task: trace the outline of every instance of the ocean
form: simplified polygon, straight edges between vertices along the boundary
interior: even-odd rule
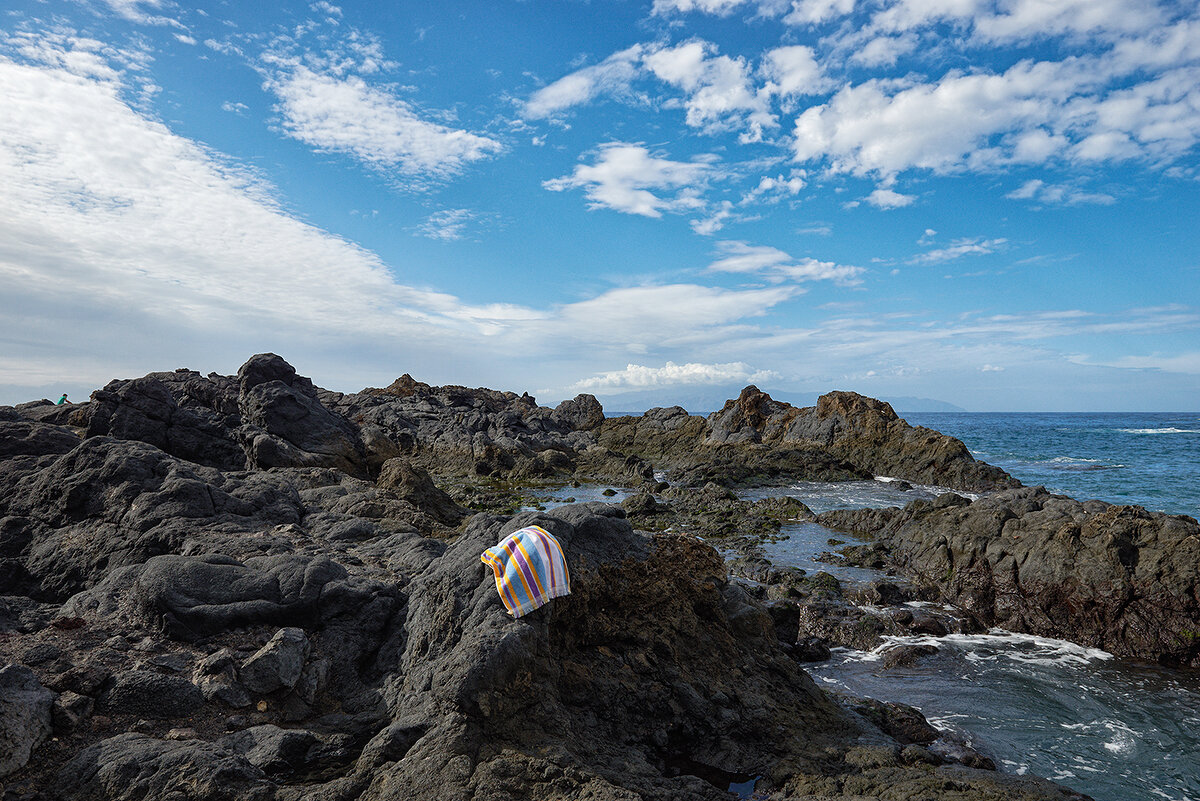
[[[1178,671],[1124,659],[1067,642],[995,630],[982,635],[892,637],[870,653],[837,647],[827,662],[806,664],[806,670],[827,689],[915,706],[937,727],[953,731],[994,760],[1001,771],[1044,776],[1103,801],[1200,801],[1200,671]],[[1200,515],[1200,413],[909,413],[905,420],[960,438],[977,458],[998,466],[1024,482],[1083,500],[1093,498],[1175,514]],[[883,476],[874,481],[812,482],[740,493],[747,500],[776,494],[797,497],[818,513],[832,509],[901,506],[917,498],[933,498],[947,488],[919,485],[905,491]],[[830,572],[846,583],[869,581],[883,573],[814,561],[833,537],[848,538],[812,523],[784,527],[787,538],[765,547],[774,563]],[[936,645],[938,652],[909,666],[883,670],[882,651],[906,643]],[[551,506],[566,499],[621,501],[627,490],[606,498],[599,487],[583,487],[557,492]]]
[[[1082,500],[1096,498],[1113,503],[1140,505],[1155,511],[1200,517],[1200,413],[911,413],[902,415],[910,424],[924,426],[961,439],[976,458],[1002,468],[1027,485],[1045,485],[1047,489]]]
[[[1045,776],[1102,801],[1200,801],[1200,672],[1172,670],[1116,658],[1107,653],[1065,642],[994,630],[984,635],[892,638],[870,653],[836,648],[830,661],[805,666],[818,682],[832,690],[911,704],[939,728],[953,730],[992,758],[1002,771]],[[1200,515],[1200,413],[1101,413],[912,413],[904,419],[960,438],[977,458],[1000,467],[1028,485],[1038,485],[1081,500],[1093,498],[1175,514]],[[778,490],[746,493],[749,498],[773,493],[797,496],[815,510],[902,505],[915,497],[932,497],[945,488],[919,486],[902,494],[880,480],[842,484],[804,483]],[[813,561],[834,534],[812,523],[791,527],[789,538],[766,548],[773,562],[832,572],[845,583],[879,577],[863,569],[834,567]],[[911,666],[882,670],[882,651],[905,643],[936,645],[939,652]]]

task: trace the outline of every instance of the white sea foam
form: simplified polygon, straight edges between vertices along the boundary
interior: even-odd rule
[[[943,636],[923,635],[885,635],[880,645],[868,652],[851,652],[850,660],[866,662],[880,661],[888,650],[905,645],[930,645],[936,647],[954,647],[966,651],[963,657],[972,662],[988,662],[1006,659],[1015,662],[1052,666],[1081,666],[1092,662],[1112,659],[1113,655],[1100,649],[1091,648],[1067,641],[1026,634],[1013,633],[1000,629],[993,629],[985,634],[951,634]]]
[[[1113,733],[1112,739],[1105,742],[1103,747],[1113,754],[1122,755],[1132,752],[1137,744],[1137,732],[1120,722],[1112,720],[1107,720],[1103,722],[1103,727]]]
[[[1195,434],[1200,433],[1200,429],[1181,429],[1173,427],[1167,427],[1165,428],[1122,429],[1116,430],[1123,433],[1142,434]]]

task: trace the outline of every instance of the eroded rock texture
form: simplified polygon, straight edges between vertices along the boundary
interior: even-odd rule
[[[1200,524],[1193,518],[1146,511],[1142,507],[1113,505],[1098,501],[1081,502],[1035,487],[1004,491],[972,502],[950,493],[933,502],[917,501],[900,510],[834,512],[819,516],[824,524],[873,536],[887,553],[887,558],[924,582],[938,587],[943,597],[963,607],[985,625],[1080,642],[1115,653],[1177,666],[1200,667]]]
[[[881,472],[968,487],[1006,481],[938,435],[912,428],[866,399],[833,398],[808,411],[785,408],[753,389],[706,421],[674,408],[610,421],[589,395],[546,409],[526,395],[425,385],[405,376],[386,389],[344,395],[317,388],[277,356],[263,353],[229,377],[178,371],[113,382],[77,408],[38,403],[0,410],[0,656],[6,724],[0,761],[13,797],[35,799],[486,799],[724,799],[730,782],[759,778],[759,790],[777,799],[873,797],[1077,799],[1077,795],[1042,780],[999,775],[937,746],[913,711],[832,698],[812,683],[799,660],[819,657],[821,643],[801,636],[801,621],[751,596],[709,545],[691,535],[758,536],[812,513],[798,501],[738,501],[727,486],[803,475],[848,478]],[[508,616],[478,555],[512,531],[535,522],[562,542],[572,571],[572,593],[519,620]],[[643,489],[625,504],[638,529],[616,505],[585,504],[514,515],[474,514],[442,491],[447,478],[475,488],[497,481],[599,477]],[[1121,565],[1124,538],[1143,548],[1151,526],[1098,515],[1078,536],[1111,543]],[[653,481],[656,468],[676,477],[673,488]],[[815,628],[824,614],[816,602],[806,607]],[[803,586],[820,601],[819,575]]]

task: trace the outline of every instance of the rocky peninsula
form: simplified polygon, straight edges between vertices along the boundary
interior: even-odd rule
[[[346,395],[320,389],[276,355],[262,353],[229,377],[182,370],[111,382],[78,406],[39,402],[0,408],[0,773],[5,801],[109,799],[301,801],[402,798],[475,799],[729,799],[731,788],[765,799],[1077,799],[1085,797],[1042,779],[1000,773],[981,755],[940,735],[912,707],[827,694],[802,669],[830,645],[867,635],[826,580],[775,568],[755,555],[753,542],[813,513],[796,500],[739,501],[734,487],[887,476],[980,494],[978,501],[951,494],[898,509],[822,515],[824,525],[872,537],[845,557],[891,565],[908,583],[863,589],[884,606],[918,594],[956,604],[960,616],[893,615],[900,630],[997,625],[1100,645],[1117,653],[1179,666],[1200,666],[1197,566],[1200,556],[1197,521],[1049,495],[973,458],[960,441],[904,422],[884,403],[847,392],[829,393],[812,408],[792,408],[751,387],[706,419],[675,408],[607,420],[597,399],[583,394],[550,410],[525,394],[426,385],[405,375],[388,387]],[[571,594],[521,619],[509,617],[479,556],[509,533],[534,523],[561,542],[571,569]],[[617,484],[633,491],[624,504],[582,503],[537,512],[524,498],[524,487],[569,482]],[[742,544],[732,569],[711,545],[714,538]]]

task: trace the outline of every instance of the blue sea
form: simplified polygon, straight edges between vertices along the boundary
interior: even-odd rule
[[[995,630],[984,635],[892,638],[870,653],[836,648],[830,661],[805,666],[817,681],[832,690],[911,704],[920,709],[936,727],[954,731],[993,758],[1002,771],[1046,776],[1101,801],[1200,801],[1200,671],[1180,671],[1116,658],[1104,652],[1061,641]],[[1200,413],[1022,413],[909,413],[905,420],[960,438],[977,458],[1000,467],[1027,485],[1038,485],[1081,500],[1093,498],[1195,517],[1200,515]],[[900,492],[891,481],[833,483],[807,482],[784,488],[743,493],[749,498],[778,493],[798,497],[816,511],[903,505],[916,497],[933,497],[946,488],[923,486]],[[869,571],[814,562],[833,533],[814,524],[793,525],[786,540],[767,546],[768,556],[778,564],[792,564],[811,571],[825,569],[847,584],[882,577]],[[911,666],[887,670],[882,667],[885,650],[905,644],[934,644],[939,652]]]
[[[912,425],[923,425],[962,440],[976,458],[1002,468],[1027,485],[1044,485],[1050,490],[1082,500],[1095,498],[1113,503],[1141,505],[1151,510],[1200,517],[1200,413],[910,413],[901,415]]]
[[[805,665],[815,680],[831,690],[909,704],[920,709],[937,728],[951,730],[994,759],[1001,771],[1045,776],[1102,801],[1200,801],[1200,671],[1180,671],[1117,658],[1095,648],[998,630],[979,635],[892,637],[872,652],[836,648],[830,661]],[[1200,516],[1200,413],[907,413],[905,420],[960,438],[977,458],[1002,468],[1027,485],[1038,485],[1081,500],[1094,498],[1176,514]],[[949,491],[941,486],[905,486],[882,477],[874,481],[812,482],[741,492],[746,500],[779,494],[799,498],[815,511],[896,506]],[[882,578],[882,573],[816,561],[832,537],[850,539],[811,522],[785,527],[786,539],[765,546],[774,563],[830,572],[847,585]],[[935,645],[937,653],[910,666],[884,669],[883,652],[907,643]],[[627,490],[603,497],[603,487],[582,487],[556,492],[551,505],[574,499],[621,501]]]

